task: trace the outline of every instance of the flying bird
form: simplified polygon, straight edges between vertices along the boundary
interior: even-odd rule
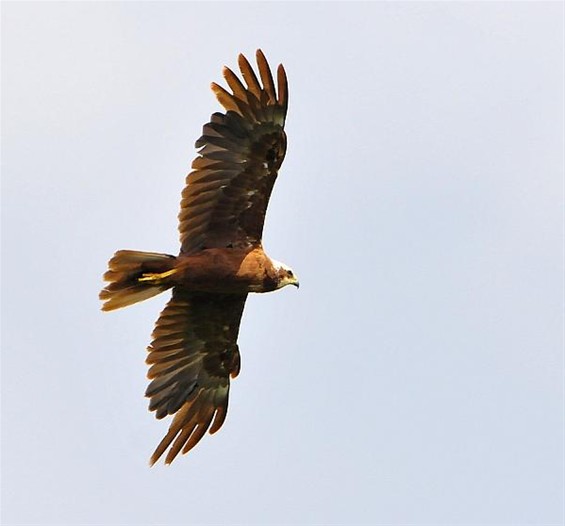
[[[210,435],[219,430],[226,417],[231,377],[235,378],[240,370],[240,355],[237,341],[241,318],[248,293],[270,292],[288,285],[300,286],[292,268],[269,257],[262,247],[262,234],[267,206],[280,167],[285,156],[287,142],[284,127],[288,104],[288,87],[286,74],[282,65],[278,66],[275,83],[264,53],[257,49],[256,56],[259,78],[246,58],[240,54],[238,60],[242,81],[230,68],[224,67],[223,75],[231,92],[212,82],[211,88],[225,111],[212,114],[195,146],[199,149],[183,189],[179,216],[180,248],[179,256],[130,250],[118,250],[110,260],[104,278],[108,283],[99,295],[105,312],[128,306],[172,288],[172,296],[156,322],[146,360],[150,382],[146,391],[150,409],[158,419],[174,415],[168,431],[149,460],[152,466],[166,451],[165,463],[170,464],[180,452],[184,454],[191,450],[209,429]]]

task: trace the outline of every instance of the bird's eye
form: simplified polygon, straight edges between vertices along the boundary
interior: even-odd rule
[[[289,277],[293,277],[293,272],[290,270],[288,270],[288,275]]]

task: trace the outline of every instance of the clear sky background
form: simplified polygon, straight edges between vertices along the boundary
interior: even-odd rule
[[[4,525],[535,525],[563,525],[563,3],[556,3],[68,3],[2,3],[2,519]],[[250,57],[259,46],[274,65],[284,62],[290,81],[289,148],[268,211],[264,243],[271,256],[294,267],[302,286],[248,299],[240,336],[242,373],[232,386],[229,415],[223,429],[170,466],[147,467],[149,456],[169,425],[147,412],[145,348],[168,293],[122,311],[103,314],[97,297],[109,256],[120,247],[176,253],[178,200],[202,125],[219,107],[208,86],[242,51]]]

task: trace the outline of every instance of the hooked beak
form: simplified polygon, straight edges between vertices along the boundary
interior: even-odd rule
[[[295,275],[292,276],[292,281],[290,283],[298,289],[300,284],[299,285],[299,280],[297,276]]]

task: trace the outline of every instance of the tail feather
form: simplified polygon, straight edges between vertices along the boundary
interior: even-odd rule
[[[173,285],[158,279],[147,278],[147,276],[154,276],[167,272],[169,275],[173,273],[176,259],[174,256],[158,253],[127,250],[117,251],[109,262],[109,269],[104,275],[104,280],[110,283],[101,291],[99,297],[103,302],[102,311],[109,311],[128,306],[159,294]]]

